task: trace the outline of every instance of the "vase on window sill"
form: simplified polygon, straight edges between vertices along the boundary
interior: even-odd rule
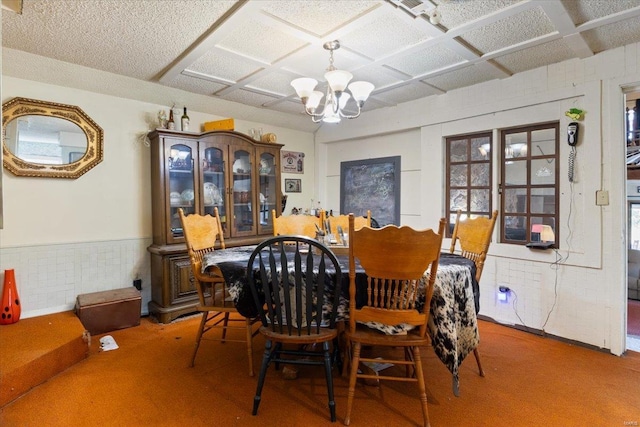
[[[20,299],[18,295],[16,282],[15,279],[15,274],[13,269],[5,270],[4,279],[4,284],[2,293],[2,297],[0,301],[0,325],[4,325],[16,323],[20,319],[21,309]]]

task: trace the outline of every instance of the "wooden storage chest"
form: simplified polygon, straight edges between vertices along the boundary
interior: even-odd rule
[[[75,310],[77,315],[84,326],[88,330],[91,335],[97,335],[119,329],[140,325],[141,309],[141,296],[139,291],[134,287],[125,288],[91,293],[78,295],[77,297]]]

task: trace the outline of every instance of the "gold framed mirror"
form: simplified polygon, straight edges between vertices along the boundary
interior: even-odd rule
[[[3,143],[3,163],[5,168],[17,176],[61,178],[77,179],[103,160],[103,130],[83,110],[76,106],[17,97],[3,104],[2,119]]]

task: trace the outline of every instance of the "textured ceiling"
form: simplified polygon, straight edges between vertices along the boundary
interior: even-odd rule
[[[324,42],[337,39],[343,47],[335,53],[335,67],[353,72],[355,80],[369,80],[377,86],[364,107],[365,111],[437,94],[572,58],[584,58],[605,50],[640,41],[640,0],[549,0],[545,1],[485,0],[327,0],[321,1],[285,0],[272,1],[174,0],[25,0],[21,14],[2,11],[2,46],[9,48],[200,94],[294,115],[292,119],[304,117],[301,104],[289,82],[299,76],[310,76],[322,82],[330,57],[322,47]],[[421,10],[430,11],[435,5],[442,16],[441,24],[433,25]]]

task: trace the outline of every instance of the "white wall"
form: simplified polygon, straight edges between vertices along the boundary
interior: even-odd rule
[[[2,103],[16,96],[80,106],[104,131],[104,160],[77,180],[17,177],[3,169],[4,227],[0,232],[0,270],[15,269],[22,305],[22,318],[71,309],[78,294],[131,286],[133,278],[141,278],[143,282],[143,313],[147,313],[147,304],[150,299],[149,256],[145,248],[151,244],[152,229],[150,165],[149,147],[145,144],[144,135],[156,126],[158,110],[170,107],[77,89],[48,84],[2,75]],[[303,179],[303,192],[297,196],[302,200],[313,197],[314,156],[313,134],[235,118],[236,130],[247,133],[251,127],[262,127],[264,132],[274,132],[287,151],[305,151],[305,174],[295,176]],[[203,122],[227,118],[190,110],[191,128],[198,129]],[[163,86],[155,85],[154,90],[163,90]]]
[[[530,328],[610,350],[615,354],[622,354],[625,344],[626,268],[624,154],[624,141],[622,129],[623,88],[640,83],[640,44],[633,44],[582,60],[575,59],[470,87],[388,108],[371,111],[341,127],[322,127],[316,135],[320,197],[333,201],[339,200],[339,167],[341,161],[402,155],[402,185],[401,224],[432,228],[444,214],[444,138],[452,135],[490,130],[497,141],[499,130],[508,127],[559,120],[561,136],[560,251],[534,251],[520,246],[497,243],[498,223],[481,283],[481,314],[503,323],[524,325]],[[581,141],[577,148],[576,175],[573,185],[566,180],[569,148],[564,141],[568,119],[563,113],[573,106],[587,111],[581,126]],[[502,284],[514,290],[508,304],[497,302],[496,290]],[[602,189],[610,192],[610,206],[595,206],[595,192]],[[494,189],[499,180],[498,165],[494,163]],[[499,206],[497,191],[492,202],[495,207]]]

